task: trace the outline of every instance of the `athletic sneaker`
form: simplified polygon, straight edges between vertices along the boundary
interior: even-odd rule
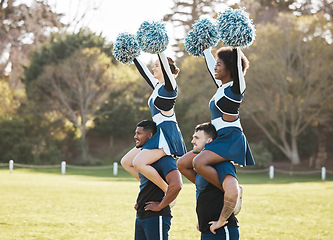
[[[242,202],[242,196],[243,190],[241,185],[239,185],[239,192],[236,205],[235,207],[234,214],[235,215],[239,214],[240,210],[241,210]]]

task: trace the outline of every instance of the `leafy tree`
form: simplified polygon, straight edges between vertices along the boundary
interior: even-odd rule
[[[189,32],[196,20],[198,20],[201,16],[206,15],[213,17],[217,14],[216,10],[215,10],[219,3],[220,4],[230,5],[229,2],[233,2],[228,0],[173,0],[174,5],[171,9],[171,13],[164,16],[163,20],[171,22],[175,30],[174,32],[178,33],[179,35],[174,37],[176,42],[173,46],[178,56],[182,56],[184,52],[184,48],[183,44],[184,36]]]
[[[319,6],[319,8],[318,12],[321,12],[329,14],[329,15],[332,20],[333,16],[333,1],[331,0],[323,0],[318,2]]]
[[[210,112],[208,106],[210,99],[217,89],[210,76],[203,58],[201,58],[190,56],[186,56],[180,67],[180,72],[177,78],[177,83],[179,87],[177,101],[175,109],[176,111],[177,119],[185,141],[190,149],[191,145],[190,143],[194,128],[197,124],[210,121]]]
[[[50,43],[45,45],[38,51],[33,52],[32,55],[31,61],[28,67],[25,68],[23,80],[26,86],[28,98],[30,97],[30,93],[29,88],[31,83],[37,79],[40,74],[44,71],[44,67],[48,65],[56,64],[60,62],[69,57],[72,53],[78,49],[85,48],[92,48],[97,47],[108,56],[111,57],[111,44],[107,44],[105,38],[98,36],[87,29],[81,29],[78,33],[74,34],[57,35],[52,39]],[[112,58],[112,64],[116,61]]]
[[[117,91],[113,91],[105,102],[100,110],[102,112],[110,109],[114,110],[110,113],[99,117],[94,120],[94,128],[90,130],[89,139],[97,138],[105,143],[107,150],[102,155],[103,156],[107,156],[114,161],[114,160],[119,161],[124,154],[131,148],[134,146],[133,133],[138,122],[144,119],[151,119],[151,114],[147,104],[147,100],[150,95],[152,90],[142,78],[135,67],[129,67],[127,66],[123,68],[124,78],[128,82],[124,84],[124,88]],[[101,156],[101,154],[100,152],[94,154]],[[93,149],[93,145],[91,149],[94,155]]]
[[[0,78],[3,78],[8,75],[7,81],[8,80],[10,88],[23,88],[20,79],[23,72],[23,66],[27,65],[29,61],[29,53],[33,50],[38,49],[40,45],[48,41],[50,32],[58,31],[64,26],[60,22],[61,15],[53,12],[48,4],[43,1],[33,1],[31,7],[23,3],[19,3],[15,0],[0,0],[0,57]]]
[[[57,121],[50,122],[49,120],[35,115],[28,115],[19,111],[20,113],[10,119],[3,119],[0,123],[0,162],[7,162],[11,159],[19,163],[32,164],[58,164],[61,159],[68,161],[74,158],[69,154],[73,151],[67,151],[71,146],[73,135],[66,129],[61,129],[61,124]],[[62,135],[57,134],[61,131]]]
[[[102,105],[107,99],[111,91],[119,91],[119,88],[126,86],[119,83],[126,79],[122,70],[122,66],[116,67],[114,60],[111,56],[111,45],[106,43],[105,38],[96,35],[86,29],[82,29],[76,34],[68,34],[64,36],[59,36],[53,39],[51,43],[42,47],[39,51],[33,53],[31,63],[25,70],[24,81],[31,111],[35,114],[41,115],[47,118],[52,112],[54,116],[53,119],[57,119],[61,116],[73,124],[78,131],[81,141],[81,154],[83,159],[87,159],[88,155],[85,140],[86,130],[92,127],[92,122],[94,118],[105,113],[97,113]],[[112,110],[108,108],[108,113]]]
[[[120,69],[111,64],[111,59],[108,57],[97,48],[84,48],[76,51],[62,62],[54,65],[49,65],[45,66],[43,73],[38,76],[37,80],[33,82],[30,86],[34,102],[38,103],[38,108],[44,112],[57,112],[73,124],[73,126],[79,130],[81,142],[82,159],[86,162],[88,159],[88,154],[85,141],[88,127],[97,116],[98,111],[113,89],[117,89],[121,80],[117,80],[117,74]],[[103,112],[101,115],[107,113]]]
[[[291,5],[291,8],[295,13],[303,15],[312,15],[320,12],[323,13],[328,14],[332,19],[333,13],[333,1],[331,0],[323,0],[319,1],[315,0],[307,0],[303,1],[294,1],[295,3]]]
[[[0,100],[1,104],[0,113],[0,118],[3,119],[8,119],[15,114],[17,110],[20,107],[21,103],[17,100],[24,98],[25,95],[23,91],[18,89],[11,89],[7,81],[5,80],[0,80]]]
[[[128,139],[133,136],[133,130],[138,122],[144,119],[151,119],[151,114],[147,104],[147,100],[151,93],[151,89],[138,73],[137,69],[126,67],[123,72],[125,80],[132,79],[128,84],[124,84],[124,90],[123,88],[117,91],[113,91],[103,105],[100,111],[105,111],[108,109],[115,109],[110,113],[102,116],[95,119],[95,126],[93,131],[99,132],[103,135],[106,135],[118,138],[124,138]]]
[[[255,167],[263,168],[267,168],[268,167],[272,164],[273,160],[273,156],[271,152],[265,146],[263,142],[257,142],[259,143],[255,143],[251,144],[251,150],[255,160]]]
[[[246,11],[250,13],[251,18],[253,18],[256,23],[265,22],[272,22],[277,18],[279,13],[293,13],[296,15],[312,15],[320,12],[325,13],[332,18],[333,10],[333,0],[323,0],[319,1],[315,0],[306,0],[302,1],[296,0],[286,0],[282,1],[278,0],[246,0],[248,1],[243,1],[238,4],[245,7],[246,7]]]
[[[1,144],[0,145],[0,153],[2,162],[7,162],[12,159],[21,163],[27,163],[31,159],[33,159],[32,152],[32,147],[29,143],[29,138],[32,136],[29,132],[30,129],[26,127],[25,122],[17,118],[9,120],[4,120],[0,122],[0,140]]]
[[[326,122],[330,119],[326,108],[332,101],[332,94],[333,86],[332,82],[333,70],[329,64],[333,57],[333,48],[326,40],[327,34],[332,32],[332,26],[325,18],[320,15],[295,17],[297,16],[289,14],[280,14],[275,23],[257,25],[257,33],[258,37],[253,45],[248,50],[251,67],[247,75],[247,85],[246,99],[242,105],[242,111],[247,113],[275,146],[279,148],[293,164],[300,164],[298,140],[301,133],[315,121]]]

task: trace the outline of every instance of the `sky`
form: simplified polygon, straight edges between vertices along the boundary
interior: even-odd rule
[[[97,32],[101,32],[108,38],[113,41],[115,39],[119,32],[123,31],[136,32],[142,22],[146,20],[161,20],[165,14],[170,12],[170,9],[173,5],[172,0],[89,0],[74,0],[70,1],[66,0],[48,0],[47,2],[54,8],[56,12],[64,12],[67,16],[63,18],[66,21],[73,19],[74,15],[77,14],[77,10],[81,11],[80,15],[85,9],[89,9],[88,14],[82,24],[87,24],[92,29]],[[97,10],[92,10],[94,8]]]
[[[162,20],[163,16],[171,12],[171,8],[173,5],[173,0],[89,0],[91,1],[85,0],[46,0],[53,10],[59,13],[64,13],[65,15],[62,20],[66,23],[75,19],[75,15],[81,16],[84,11],[88,8],[87,14],[84,18],[84,20],[79,22],[76,30],[83,26],[87,26],[93,31],[99,34],[100,33],[109,41],[114,42],[120,32],[126,31],[134,34],[138,29],[143,21],[150,20]],[[157,57],[150,54],[142,53],[143,60],[147,62]],[[167,23],[166,27],[169,35],[170,41],[172,41],[173,37],[172,27],[170,23]],[[174,55],[169,43],[169,47],[166,51],[166,55]]]
[[[143,21],[150,20],[162,20],[163,16],[171,12],[171,8],[173,7],[173,0],[42,0],[50,5],[53,11],[64,14],[62,20],[65,24],[70,22],[72,26],[76,26],[75,28],[69,30],[77,31],[81,27],[85,26],[89,28],[95,33],[100,34],[111,42],[115,41],[119,33],[126,31],[135,34]],[[175,57],[175,53],[173,51],[171,46],[174,42],[175,34],[179,37],[181,33],[175,33],[175,30],[170,23],[166,23],[166,27],[170,40],[169,45],[165,52],[167,56]],[[156,56],[146,53],[141,53],[141,59],[146,63],[156,60]],[[18,3],[22,3],[31,4],[35,0],[17,0]],[[83,19],[77,23],[72,19],[78,20],[85,11],[87,13]]]

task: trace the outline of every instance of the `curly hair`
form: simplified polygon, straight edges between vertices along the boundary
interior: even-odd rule
[[[217,58],[221,59],[226,67],[230,72],[232,74],[232,57],[233,49],[230,47],[222,47],[218,49],[216,53],[216,58]],[[242,71],[245,76],[247,70],[249,66],[249,62],[246,56],[242,53],[241,59],[242,65]],[[231,75],[232,79],[234,77]]]

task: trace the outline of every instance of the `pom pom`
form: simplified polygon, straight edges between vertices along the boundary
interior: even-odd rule
[[[144,21],[139,28],[137,32],[137,38],[139,45],[144,52],[153,53],[153,54],[162,52],[166,49],[169,42],[169,38],[166,31],[165,23],[161,21]]]
[[[214,22],[208,18],[202,18],[198,20],[197,20],[187,35],[185,39],[185,50],[191,55],[200,57],[203,56],[203,46],[208,47],[216,46],[219,40],[219,36],[218,33],[217,28]]]
[[[254,42],[255,36],[255,28],[252,21],[249,17],[248,13],[244,12],[245,8],[238,9],[229,9],[222,13],[218,18],[217,22],[218,32],[220,33],[220,37],[224,44],[228,46],[235,47],[240,47],[244,48],[250,46]]]
[[[134,34],[126,33],[128,32],[124,32],[119,34],[113,47],[113,55],[116,60],[119,61],[124,64],[129,65],[133,63],[134,58],[138,57],[140,54],[141,50],[139,46],[138,42]]]

